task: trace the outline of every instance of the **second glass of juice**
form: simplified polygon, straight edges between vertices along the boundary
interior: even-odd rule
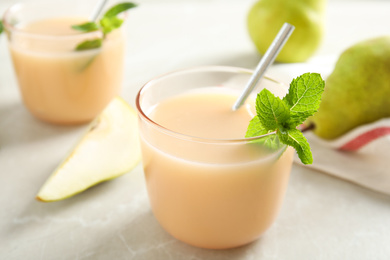
[[[75,50],[76,46],[82,42],[103,37],[100,31],[84,33],[75,30],[70,27],[90,20],[97,1],[87,0],[83,1],[73,0],[34,0],[13,5],[5,13],[3,19],[4,26],[8,37],[9,47],[22,98],[29,111],[38,118],[44,121],[57,124],[77,124],[90,121],[105,108],[108,103],[120,92],[122,81],[125,42],[121,30],[115,30],[106,36],[101,48],[79,51]]]
[[[198,247],[217,249],[237,247],[255,240],[273,223],[280,208],[287,185],[292,164],[293,150],[289,147],[284,146],[277,150],[271,151],[259,143],[265,137],[261,136],[249,139],[244,138],[249,122],[255,114],[254,97],[249,98],[246,104],[236,111],[232,111],[232,105],[250,77],[252,72],[246,69],[227,67],[202,67],[170,73],[152,80],[141,89],[136,100],[139,117],[140,136],[145,177],[151,207],[156,218],[164,229],[177,239]],[[266,88],[278,96],[284,96],[287,90],[285,86],[268,78],[264,78],[254,92]]]

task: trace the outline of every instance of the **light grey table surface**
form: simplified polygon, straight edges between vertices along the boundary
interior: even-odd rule
[[[276,222],[258,241],[237,249],[215,251],[195,248],[175,240],[158,225],[150,210],[141,166],[117,179],[104,183],[66,200],[53,203],[38,202],[34,198],[40,187],[79,137],[84,127],[56,127],[34,120],[22,105],[7,49],[6,40],[3,35],[0,40],[0,259],[189,259],[193,260],[210,259],[390,259],[390,197],[325,174],[294,165],[285,200]],[[127,22],[127,47],[125,77],[121,95],[132,105],[138,88],[153,76],[176,69],[201,65],[226,65],[253,68],[260,59],[248,37],[245,26],[245,16],[253,1],[246,0],[214,1],[172,1],[139,1],[140,7],[132,13]],[[321,47],[314,58],[337,55],[348,46],[360,40],[379,35],[390,34],[390,3],[386,1],[330,1],[327,9],[326,36]],[[7,6],[16,1],[0,0],[0,13],[4,12]],[[270,69],[270,74],[275,73],[280,65],[276,64]]]

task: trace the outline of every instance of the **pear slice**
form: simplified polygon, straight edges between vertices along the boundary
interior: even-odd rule
[[[74,195],[98,183],[112,179],[128,172],[136,166],[140,160],[141,156],[138,138],[137,115],[135,111],[126,102],[120,98],[115,98],[95,120],[90,125],[87,131],[82,137],[70,154],[65,159],[48,179],[38,193],[36,198],[41,201],[47,202],[61,200]]]

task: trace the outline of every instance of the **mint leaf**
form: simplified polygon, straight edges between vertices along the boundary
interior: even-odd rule
[[[137,5],[133,3],[129,2],[125,2],[116,5],[109,9],[104,15],[104,17],[112,17],[116,16],[120,13],[132,8],[136,7]]]
[[[104,18],[100,20],[100,24],[102,27],[103,34],[105,35],[109,33],[113,30],[118,28],[122,25],[123,21],[123,20],[118,18],[115,16],[111,17],[104,17]]]
[[[77,45],[76,50],[79,51],[84,50],[88,50],[98,48],[100,48],[102,44],[102,39],[98,38],[97,39],[89,40],[83,42]]]
[[[250,137],[255,137],[270,134],[271,135],[265,136],[264,137],[251,141],[254,143],[258,143],[263,145],[267,148],[271,150],[276,150],[280,148],[281,146],[279,139],[275,133],[271,134],[273,132],[272,130],[268,130],[262,125],[258,116],[256,116],[250,121],[247,132],[245,137],[249,138]]]
[[[291,82],[288,94],[282,100],[274,95],[265,88],[257,95],[256,104],[256,109],[257,115],[250,122],[247,130],[246,137],[253,137],[271,133],[274,133],[259,139],[252,142],[260,143],[271,149],[277,149],[281,147],[281,143],[291,146],[295,148],[303,164],[311,164],[313,160],[309,144],[304,136],[296,127],[302,123],[306,118],[314,114],[319,107],[321,96],[324,90],[325,84],[320,75],[316,73],[306,73]]]
[[[263,145],[272,151],[275,151],[280,149],[283,145],[279,138],[276,134],[271,134],[273,135],[269,135],[258,140],[256,141],[259,143],[263,143]]]
[[[4,28],[2,21],[0,19],[0,34],[3,32]]]
[[[285,103],[279,97],[275,97],[269,90],[263,89],[258,95],[256,101],[256,108],[257,114],[260,120],[262,125],[268,130],[276,130],[277,128],[284,127],[283,124],[289,121],[290,115],[289,109]]]
[[[291,82],[288,94],[282,99],[290,108],[291,125],[296,126],[302,124],[308,117],[312,115],[318,110],[324,88],[325,83],[321,78],[320,74],[314,73],[305,73]]]
[[[73,25],[72,28],[79,31],[84,32],[88,32],[95,31],[99,30],[99,26],[94,22],[88,22],[78,25]]]
[[[257,139],[252,142],[254,143],[261,144],[266,148],[267,148],[271,151],[275,151],[280,149],[283,145],[279,139],[279,137],[274,133]]]
[[[258,116],[255,116],[250,122],[245,137],[254,137],[264,135],[269,133],[270,131],[268,130],[262,125]]]
[[[313,161],[312,155],[309,143],[302,133],[302,132],[297,129],[293,128],[295,129],[290,129],[284,132],[280,131],[277,132],[278,138],[279,136],[280,141],[290,146],[294,147],[298,154],[298,156],[303,164],[311,164]]]

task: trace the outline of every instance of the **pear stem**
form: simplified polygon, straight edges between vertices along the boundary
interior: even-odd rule
[[[309,130],[314,130],[316,128],[315,125],[316,124],[312,124],[308,125],[303,124],[299,126],[299,130],[302,132],[311,131]]]

